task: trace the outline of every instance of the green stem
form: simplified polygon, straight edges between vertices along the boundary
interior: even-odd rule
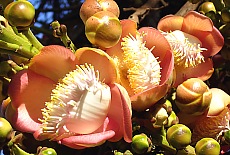
[[[16,144],[15,144],[11,147],[11,151],[13,155],[34,155],[36,154],[31,154],[23,150]]]
[[[34,35],[31,30],[32,29],[30,29],[22,31],[22,35],[23,33],[27,38],[32,44],[32,45],[38,49],[39,51],[42,47],[43,49],[43,46]]]
[[[153,144],[155,144],[162,147],[163,148],[167,151],[171,153],[169,154],[176,154],[176,152],[177,150],[171,146],[169,144],[166,138],[166,131],[163,125],[162,127],[158,129],[154,132],[152,134],[152,138],[153,136],[152,140]]]
[[[20,45],[7,42],[6,42],[2,40],[0,40],[0,45],[1,49],[2,49],[7,50],[4,52],[7,52],[9,54],[17,55],[27,58],[32,58],[37,52],[38,54],[38,50],[33,48],[31,50],[28,46],[24,45],[26,46],[20,46]],[[1,51],[3,50],[0,50],[0,52]]]
[[[24,57],[18,53],[14,51],[1,48],[0,49],[0,54],[15,55],[13,56]]]
[[[75,46],[69,37],[68,38],[67,31],[67,27],[65,25],[61,25],[58,21],[55,21],[51,23],[51,25],[53,29],[53,33],[54,37],[60,38],[60,39],[66,47],[66,48],[70,48],[73,53],[75,53],[77,48]]]
[[[17,52],[24,57],[28,58],[32,58],[35,55],[39,53],[39,50],[35,47],[26,39],[23,38],[25,37],[21,37],[16,34],[13,29],[8,23],[3,16],[0,16],[1,17],[0,19],[2,23],[1,22],[0,28],[0,32],[1,48],[9,50],[13,50],[13,51]]]

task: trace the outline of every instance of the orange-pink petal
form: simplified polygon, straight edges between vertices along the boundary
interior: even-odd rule
[[[94,147],[102,144],[108,139],[112,138],[115,134],[115,132],[111,130],[107,131],[98,133],[89,134],[85,135],[72,136],[68,138],[65,138],[59,141],[59,143],[67,146],[71,148],[78,149],[83,149],[87,147]]]
[[[129,98],[125,98],[128,97],[128,94],[124,95],[125,92],[122,91],[120,87],[115,84],[111,84],[113,85],[110,85],[112,98],[111,99],[111,104],[110,109],[108,113],[108,117],[118,123],[119,127],[119,131],[115,131],[115,136],[109,140],[112,141],[117,141],[121,139],[123,137],[126,142],[131,142],[132,138],[132,133],[131,114],[131,110],[128,101],[129,103]]]
[[[184,17],[183,25],[182,26],[181,31],[182,31],[189,34],[196,36],[195,33],[204,31],[205,32],[211,32],[213,29],[213,24],[210,18],[207,17],[195,11],[191,11],[187,13]]]
[[[158,61],[162,61],[164,58],[167,51],[168,53],[171,48],[168,42],[164,36],[162,35],[160,31],[154,28],[150,27],[143,27],[138,30],[141,33],[145,32],[144,33],[146,34],[143,38],[146,43],[146,47],[149,49],[154,48],[152,51],[152,52],[155,57],[159,57],[158,60]]]
[[[50,100],[50,97],[51,91],[54,87],[55,86],[53,81],[48,78],[44,77],[29,70],[25,70],[18,72],[12,79],[10,83],[8,92],[12,102],[12,106],[15,108],[21,107],[21,105],[25,105],[23,107],[27,109],[23,112],[27,112],[29,117],[35,122],[39,123],[38,118],[42,117],[41,109],[45,107],[45,102]],[[23,118],[23,117],[19,119],[23,119]],[[28,119],[29,118],[25,118],[24,119]]]
[[[183,21],[183,17],[179,16],[172,15],[168,15],[162,18],[161,19],[158,23],[157,29],[165,32],[170,32],[176,30],[181,30]]]
[[[136,94],[133,96],[131,96],[132,106],[133,109],[137,111],[143,111],[155,104],[158,101],[162,98],[164,97],[167,92],[169,87],[168,84],[165,83],[165,84],[157,86],[153,88],[150,88],[138,94]]]
[[[224,44],[224,39],[222,35],[216,27],[213,27],[213,28],[212,32],[207,33],[203,32],[199,32],[195,33],[195,35],[202,43],[202,47],[206,48],[207,50],[208,51],[203,51],[202,55],[205,57],[209,57],[214,55],[218,53],[222,48]]]
[[[25,104],[21,104],[16,110],[12,105],[13,104],[9,104],[6,111],[6,117],[7,119],[16,130],[18,130],[22,132],[32,133],[39,129],[41,125],[37,120],[31,119],[34,117],[30,115],[34,114],[32,113],[29,113]],[[34,113],[36,115],[36,111],[38,111],[34,109]]]
[[[94,69],[99,71],[100,77],[100,79],[99,80],[104,82],[107,83],[113,83],[117,81],[118,73],[117,68],[116,70],[115,64],[113,60],[108,54],[103,51],[99,49],[86,47],[85,47],[78,49],[76,52],[76,56],[79,61],[80,64],[84,64],[87,63],[92,65],[93,67],[94,65]]]
[[[32,58],[29,68],[31,70],[39,74],[47,77],[51,79],[56,82],[58,82],[59,79],[64,77],[67,73],[76,68],[77,61],[75,58],[75,56],[70,49],[68,49],[62,46],[56,45],[48,45],[50,46],[46,46],[41,49],[40,53]]]
[[[201,63],[195,67],[183,68],[185,67],[175,66],[176,72],[176,80],[174,84],[175,88],[176,87],[180,84],[186,80],[190,78],[199,78],[203,80],[204,81],[208,79],[212,75],[213,71],[213,63],[211,59],[209,58],[204,61],[206,62]]]

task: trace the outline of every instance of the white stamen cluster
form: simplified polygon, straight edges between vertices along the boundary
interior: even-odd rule
[[[182,32],[177,30],[169,33],[163,32],[162,33],[165,37],[169,43],[173,51],[174,55],[174,61],[176,65],[183,66],[186,68],[189,67],[194,67],[203,62],[204,62],[204,58],[202,54],[203,51],[208,49],[201,47],[200,43],[194,42],[191,41],[190,38],[186,37],[186,35]],[[188,34],[187,35],[188,37]]]
[[[56,88],[52,90],[51,98],[51,102],[46,102],[46,108],[42,109],[43,119],[39,119],[42,123],[43,132],[46,133],[53,134],[53,138],[68,136],[72,135],[72,134],[66,125],[66,121],[69,124],[73,123],[81,119],[95,119],[89,117],[94,117],[92,110],[94,108],[98,109],[97,105],[89,105],[93,108],[88,110],[85,114],[82,111],[82,101],[87,93],[90,92],[96,93],[99,90],[103,89],[105,84],[98,82],[99,76],[99,72],[94,70],[94,67],[88,64],[84,65],[76,66],[77,68],[69,73],[57,84]],[[62,132],[62,135],[58,132]]]
[[[144,34],[140,34],[138,31],[136,34],[136,38],[131,35],[127,36],[123,38],[123,42],[121,43],[122,47],[123,52],[124,50],[123,56],[123,60],[125,65],[128,69],[128,73],[127,77],[129,81],[130,85],[130,86],[134,91],[134,93],[138,93],[141,92],[146,89],[153,86],[159,85],[161,76],[161,72],[160,70],[161,68],[158,61],[157,60],[151,52],[152,51],[154,47],[149,50],[146,46],[145,48],[145,43],[143,39]]]

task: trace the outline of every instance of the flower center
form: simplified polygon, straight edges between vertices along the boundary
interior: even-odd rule
[[[199,39],[194,36],[191,35],[178,30],[176,30],[174,31],[169,33],[163,32],[162,33],[168,41],[173,51],[174,55],[174,61],[176,65],[183,66],[186,68],[189,67],[194,67],[203,62],[204,62],[204,58],[202,54],[203,51],[208,49],[201,47],[201,43]]]
[[[43,119],[39,119],[42,123],[43,132],[50,134],[54,137],[52,138],[68,137],[74,134],[87,134],[93,132],[99,128],[103,123],[107,115],[110,104],[111,96],[110,88],[105,84],[98,81],[99,77],[99,72],[94,70],[94,67],[88,64],[77,66],[76,65],[76,69],[70,72],[57,84],[56,88],[52,90],[51,101],[45,103],[46,108],[42,109]]]
[[[135,38],[131,35],[127,36],[123,38],[123,42],[121,42],[123,52],[123,60],[124,66],[128,69],[127,72],[127,77],[129,81],[130,85],[130,87],[134,90],[134,94],[139,93],[148,88],[154,86],[159,85],[161,76],[161,70],[160,72],[161,67],[160,67],[159,63],[152,53],[153,48],[149,50],[146,46],[145,48],[145,43],[143,39],[144,34],[137,32],[136,34],[136,38]]]

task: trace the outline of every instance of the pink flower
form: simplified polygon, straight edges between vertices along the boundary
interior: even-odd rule
[[[153,28],[149,27],[144,27],[137,30],[137,25],[134,21],[130,20],[121,20],[122,30],[122,34],[119,43],[105,51],[116,60],[120,75],[120,81],[121,85],[125,87],[128,92],[132,102],[132,108],[138,111],[142,111],[152,106],[163,97],[165,96],[171,83],[173,67],[173,55],[170,48],[169,44],[162,34],[157,30]]]
[[[187,79],[193,77],[197,77],[203,80],[207,80],[211,76],[213,72],[213,63],[211,57],[218,53],[221,49],[224,43],[224,39],[218,29],[214,27],[212,21],[207,17],[199,13],[194,11],[189,11],[184,17],[173,15],[168,15],[164,17],[159,21],[158,25],[158,29],[162,31],[166,38],[169,42],[174,54],[174,59],[176,74],[176,80],[174,86],[177,86]]]
[[[125,89],[120,85],[116,83],[117,77],[117,70],[112,59],[106,53],[101,50],[93,48],[82,48],[76,51],[75,56],[70,50],[57,45],[43,47],[40,53],[32,58],[29,68],[19,72],[13,77],[9,87],[9,95],[12,101],[6,112],[7,119],[11,122],[15,129],[24,132],[32,133],[36,139],[40,140],[47,139],[57,141],[61,144],[77,149],[96,146],[101,144],[108,140],[113,142],[119,140],[124,137],[124,141],[131,142],[132,137],[131,110],[130,99]]]

